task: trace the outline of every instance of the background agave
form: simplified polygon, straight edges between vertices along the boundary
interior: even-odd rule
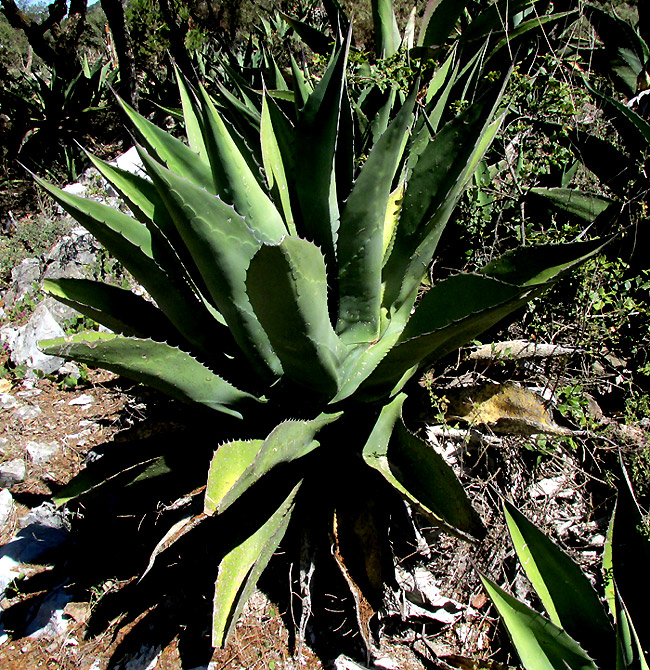
[[[410,524],[403,502],[437,525],[463,536],[481,536],[482,524],[454,474],[441,457],[409,431],[401,417],[409,383],[423,369],[486,330],[548,286],[555,278],[602,248],[600,241],[515,250],[474,273],[448,277],[421,295],[421,286],[447,220],[500,126],[503,80],[477,89],[475,102],[455,117],[449,112],[449,94],[469,70],[459,71],[453,55],[427,86],[417,81],[407,95],[394,90],[382,121],[362,141],[357,104],[350,100],[347,79],[349,38],[337,48],[324,76],[313,88],[308,77],[294,66],[295,90],[281,97],[264,92],[242,108],[241,99],[231,95],[228,102],[243,113],[246,129],[236,129],[202,87],[193,88],[178,75],[187,144],[169,135],[124,105],[147,174],[134,177],[93,157],[93,163],[120,194],[133,216],[39,183],[133,273],[153,301],[105,284],[76,280],[48,281],[50,293],[113,331],[85,333],[41,344],[46,352],[109,369],[205,409],[198,424],[212,442],[194,448],[168,437],[121,449],[90,466],[57,497],[60,504],[81,496],[90,510],[93,496],[114,501],[101,513],[114,514],[137,499],[138,509],[166,509],[157,524],[158,542],[140,548],[151,556],[145,583],[176,560],[165,561],[194,532],[212,540],[198,559],[206,576],[217,566],[212,629],[212,644],[222,646],[256,583],[282,542],[304,574],[333,567],[351,591],[365,648],[370,645],[369,624],[393,582],[389,527]],[[305,619],[310,614],[311,582],[296,577]]]

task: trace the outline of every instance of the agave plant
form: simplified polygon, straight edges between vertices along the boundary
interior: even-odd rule
[[[645,565],[650,554],[650,547],[641,530],[642,515],[632,492],[623,478],[618,502],[610,523],[603,559],[606,607],[589,580],[575,562],[512,505],[504,501],[504,510],[510,534],[517,556],[545,611],[544,616],[510,595],[485,576],[482,580],[499,613],[525,668],[539,670],[615,668],[619,670],[648,670],[647,637],[636,627],[621,594],[640,605],[636,614],[646,607],[638,595],[638,583],[634,577],[632,584],[622,571]]]
[[[416,380],[420,371],[487,330],[602,246],[599,241],[515,250],[474,273],[452,275],[422,294],[421,285],[453,209],[501,124],[503,82],[489,86],[486,94],[431,136],[417,100],[423,94],[417,83],[364,156],[355,153],[353,111],[347,92],[348,40],[337,49],[325,74],[314,88],[294,92],[298,110],[292,122],[267,93],[263,93],[257,142],[239,135],[204,89],[178,79],[188,145],[166,133],[123,104],[145,169],[143,175],[131,175],[92,157],[93,163],[121,196],[133,216],[37,181],[111,252],[146,290],[146,298],[100,282],[66,279],[47,281],[47,291],[113,331],[84,333],[40,343],[45,352],[111,370],[206,410],[204,429],[212,440],[206,447],[132,450],[129,464],[112,473],[101,459],[56,496],[60,504],[110,488],[122,492],[145,481],[152,511],[171,495],[192,503],[149,550],[154,571],[171,545],[210,523],[221,540],[209,560],[217,566],[212,629],[213,645],[224,645],[259,578],[283,540],[290,551],[289,537],[301,537],[298,548],[321,547],[321,561],[339,569],[354,597],[366,643],[369,619],[381,608],[386,586],[392,582],[388,527],[403,518],[394,510],[406,504],[439,526],[464,537],[481,536],[482,524],[455,475],[439,456],[407,428],[401,416],[410,380]],[[202,466],[206,448],[211,458]]]

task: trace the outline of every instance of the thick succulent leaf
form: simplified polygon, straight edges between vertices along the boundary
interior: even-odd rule
[[[35,177],[36,181],[72,216],[94,236],[110,253],[114,255],[145,289],[184,337],[206,355],[211,356],[214,352],[214,342],[225,335],[216,314],[211,312],[182,275],[175,272],[176,266],[168,268],[161,264],[169,260],[168,247],[160,247],[148,228],[126,214],[100,203],[65,192]],[[162,258],[157,257],[160,251]]]
[[[536,4],[540,0],[499,0],[489,5],[478,14],[474,16],[462,33],[462,38],[463,42],[469,42],[482,41],[487,37],[494,34],[500,34],[508,29],[504,22],[510,22],[511,17]]]
[[[407,394],[400,394],[383,408],[363,451],[363,457],[366,463],[381,473],[390,484],[413,505],[437,523],[461,532],[480,537],[485,533],[481,520],[471,505],[463,488],[453,471],[433,449],[408,431],[401,420],[401,410]]]
[[[417,86],[395,119],[373,148],[360,173],[342,212],[338,243],[339,279],[339,313],[337,332],[346,343],[375,341],[379,334],[382,291],[382,268],[384,260],[383,229],[393,181],[403,152],[405,136],[411,125],[417,90]]]
[[[630,616],[626,606],[617,593],[616,604],[616,617],[617,625],[616,629],[617,637],[617,647],[616,670],[648,670],[648,664],[640,638]]]
[[[602,94],[587,84],[588,89],[598,98],[615,111],[618,116],[626,123],[629,128],[630,126],[643,142],[644,150],[650,145],[650,123],[629,107],[623,103],[611,97]]]
[[[429,0],[426,7],[422,20],[418,42],[418,46],[427,47],[431,47],[442,46],[450,35],[461,15],[464,11],[467,1],[453,0]]]
[[[142,152],[142,159],[153,178],[183,240],[193,257],[213,300],[229,327],[235,339],[254,367],[263,372],[262,362],[275,376],[281,374],[281,367],[267,336],[252,310],[246,290],[246,276],[251,260],[261,246],[260,242],[233,207],[224,203],[216,196],[167,170]]]
[[[329,319],[326,270],[323,256],[317,247],[306,240],[287,237],[277,246],[264,245],[251,261],[246,284],[253,309],[282,365],[285,375],[291,380],[319,394],[331,397],[337,392],[339,366],[344,354],[344,346],[334,331]]]
[[[288,120],[284,117],[274,101],[265,94],[263,102],[260,133],[264,166],[269,188],[275,199],[280,205],[285,222],[290,234],[296,236],[296,232],[291,202],[293,187],[288,178],[293,174],[295,148],[292,143],[291,132]]]
[[[58,300],[113,331],[122,334],[168,341],[178,337],[178,332],[164,314],[154,305],[130,291],[102,282],[83,279],[60,278],[43,280],[43,289]]]
[[[497,132],[502,119],[489,123],[502,94],[500,90],[498,95],[490,101],[474,104],[461,115],[444,126],[433,141],[423,150],[408,181],[403,204],[403,209],[392,252],[384,269],[385,292],[384,301],[386,308],[410,310],[415,299],[420,282],[425,274],[445,225],[462,193]]]
[[[613,652],[615,643],[614,633],[600,600],[589,581],[576,564],[541,531],[508,502],[504,501],[503,506],[506,519],[515,550],[528,578],[539,597],[551,621],[575,639],[582,641],[587,650],[596,658],[602,658],[601,651],[605,648]]]
[[[161,197],[151,181],[137,174],[122,170],[91,155],[87,154],[92,163],[119,194],[131,210],[137,220],[146,225],[155,240],[160,253],[165,249],[165,262],[161,264],[176,274],[191,276],[191,280],[197,283],[197,290],[204,295],[204,285],[200,278],[193,259],[185,246]]]
[[[201,87],[200,92],[202,107],[202,120],[205,138],[217,194],[225,202],[234,206],[237,211],[262,240],[273,243],[278,241],[288,232],[281,216],[268,196],[262,189],[257,177],[253,172],[229,129],[206,92]]]
[[[387,354],[367,380],[365,389],[379,388],[389,385],[396,391],[399,387],[393,386],[398,382],[406,382],[406,373],[413,372],[424,364],[430,363],[472,340],[530,299],[529,290],[479,275],[466,274],[452,277],[441,282],[428,291],[418,305],[413,315],[401,334],[399,341]]]
[[[262,573],[286,532],[293,509],[295,496],[300,486],[300,482],[284,501],[258,529],[227,554],[221,561],[215,588],[212,630],[212,645],[219,648],[225,644],[236,622]]]
[[[196,153],[182,142],[156,126],[138,113],[127,104],[121,101],[122,106],[126,112],[142,143],[150,154],[172,171],[191,181],[196,185],[206,189],[211,192],[215,192],[211,169],[208,163],[200,158]]]
[[[233,407],[245,400],[259,400],[253,396],[233,386],[188,354],[167,344],[148,340],[96,332],[79,334],[73,336],[41,341],[38,345],[45,353],[104,368],[146,384],[182,401],[199,403],[217,411],[241,418],[241,414]]]
[[[306,103],[313,90],[313,88],[291,54],[291,66],[295,89],[295,101],[297,109],[301,109]],[[328,53],[332,50],[328,49]]]
[[[372,7],[374,30],[376,44],[375,46],[377,58],[387,58],[395,54],[400,45],[401,39],[393,7],[393,0],[372,0]]]
[[[483,274],[513,284],[524,286],[535,286],[558,278],[600,252],[612,238],[604,240],[598,240],[551,245],[542,245],[535,247],[520,247],[505,254],[486,265],[479,271]]]
[[[301,39],[311,50],[320,55],[327,56],[331,53],[333,42],[332,38],[310,25],[306,23],[281,12],[278,13],[291,27],[298,35]]]
[[[564,631],[530,608],[508,594],[487,578],[481,575],[481,579],[486,590],[493,601],[506,627],[524,667],[528,670],[598,670],[594,662],[575,640]]]
[[[612,203],[611,199],[600,196],[591,195],[575,189],[563,188],[549,188],[535,187],[530,189],[530,192],[547,200],[559,208],[584,220],[590,222],[594,221],[596,217],[607,209]]]
[[[320,445],[314,438],[320,430],[340,417],[341,413],[335,414],[324,414],[313,420],[289,420],[277,425],[265,440],[239,441],[225,443],[218,448],[211,462],[205,496],[205,513],[210,515],[222,513],[246,491],[264,476],[279,465],[291,463],[305,456]]]
[[[195,97],[187,82],[176,65],[174,63],[174,69],[181,99],[185,131],[190,148],[204,161],[208,162],[208,155],[203,136],[199,117],[197,113],[197,105]]]
[[[340,48],[299,115],[296,130],[295,185],[301,212],[301,224],[304,228],[304,235],[322,249],[329,268],[336,268],[336,242],[339,225],[339,212],[334,168],[342,97],[345,89],[346,68],[349,46],[349,38]]]

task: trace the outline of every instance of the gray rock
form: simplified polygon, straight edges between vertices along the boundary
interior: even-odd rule
[[[34,376],[34,370],[40,370],[46,374],[55,373],[64,362],[62,358],[49,356],[42,352],[37,345],[40,340],[65,336],[64,331],[54,319],[45,304],[41,303],[35,309],[27,324],[17,329],[12,333],[7,332],[7,340],[11,353],[11,358],[14,364],[27,366],[28,376]],[[3,329],[3,336],[5,331],[10,329]]]
[[[0,393],[0,409],[13,409],[20,406],[21,404],[19,400],[16,397],[9,393]]]
[[[43,274],[44,278],[52,279],[61,278],[88,278],[93,276],[96,270],[97,262],[97,256],[100,246],[96,239],[82,227],[76,226],[55,245],[45,257],[45,270]]]
[[[55,441],[45,443],[41,442],[29,441],[26,445],[26,450],[34,464],[39,465],[45,463],[61,450],[61,445]]]
[[[29,258],[24,260],[12,270],[10,286],[5,295],[5,307],[14,307],[17,302],[27,296],[34,294],[40,283],[41,277],[41,261],[36,258]]]
[[[20,407],[14,411],[13,415],[16,419],[23,420],[32,420],[38,417],[42,412],[39,406],[33,405],[27,405]]]
[[[0,487],[4,487],[9,488],[14,485],[23,481],[24,481],[26,473],[26,465],[23,459],[13,459],[0,464]]]
[[[61,586],[46,595],[43,599],[33,618],[26,627],[25,635],[33,639],[37,639],[41,637],[59,637],[66,632],[69,622],[65,617],[64,613],[64,609],[67,604],[72,601],[72,598]]]
[[[5,453],[9,445],[9,439],[0,437],[0,455]]]
[[[60,530],[69,530],[69,522],[66,510],[57,507],[52,503],[45,502],[37,507],[32,508],[28,514],[21,520],[21,527],[25,529],[32,526],[37,526]]]
[[[12,495],[8,489],[2,489],[0,492],[0,528],[6,524],[10,520],[14,510],[14,503]]]

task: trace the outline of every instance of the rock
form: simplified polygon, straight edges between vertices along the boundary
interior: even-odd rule
[[[19,265],[12,270],[11,277],[10,287],[5,293],[5,307],[14,307],[18,301],[29,295],[34,294],[40,283],[41,277],[41,263],[39,259],[35,258],[29,258],[23,260]]]
[[[51,459],[55,454],[61,450],[61,446],[55,441],[47,443],[29,441],[26,445],[26,449],[33,463],[37,465],[41,465]]]
[[[12,395],[8,393],[0,393],[0,409],[13,409],[21,405],[20,401]]]
[[[0,492],[0,529],[9,521],[14,510],[14,503],[12,495],[8,489],[2,489]]]
[[[67,405],[74,406],[83,406],[92,404],[95,400],[93,396],[88,394],[83,394],[69,401]]]
[[[26,528],[33,526],[37,526],[60,530],[69,530],[69,523],[65,510],[56,507],[54,504],[46,502],[37,507],[31,509],[29,513],[21,520],[21,527]]]
[[[4,438],[0,437],[0,455],[4,454],[9,444],[8,438]]]
[[[25,631],[25,635],[33,639],[37,639],[43,637],[58,637],[62,635],[66,632],[69,620],[65,616],[65,607],[72,601],[72,597],[66,593],[61,586],[45,596],[32,620],[29,622]]]
[[[45,257],[45,270],[42,276],[47,279],[66,278],[89,278],[95,274],[97,265],[97,255],[101,247],[95,238],[81,226],[75,226],[69,234],[61,238]]]
[[[143,166],[142,161],[135,146],[116,158],[112,163],[112,164],[121,169],[129,172],[133,174],[138,174],[142,176],[143,172],[142,168]]]
[[[20,483],[25,480],[26,470],[26,465],[23,459],[14,459],[0,464],[0,487],[4,487],[9,488],[16,484]]]
[[[33,405],[28,405],[21,407],[14,411],[13,416],[20,420],[32,420],[38,417],[42,412],[39,406]]]
[[[41,340],[65,336],[64,331],[56,322],[45,304],[41,303],[35,309],[27,324],[17,329],[3,329],[3,336],[6,331],[13,330],[12,334],[8,332],[7,342],[11,351],[11,360],[16,366],[27,366],[27,375],[35,376],[35,370],[40,370],[47,375],[56,372],[64,362],[62,358],[45,355],[36,345]]]

